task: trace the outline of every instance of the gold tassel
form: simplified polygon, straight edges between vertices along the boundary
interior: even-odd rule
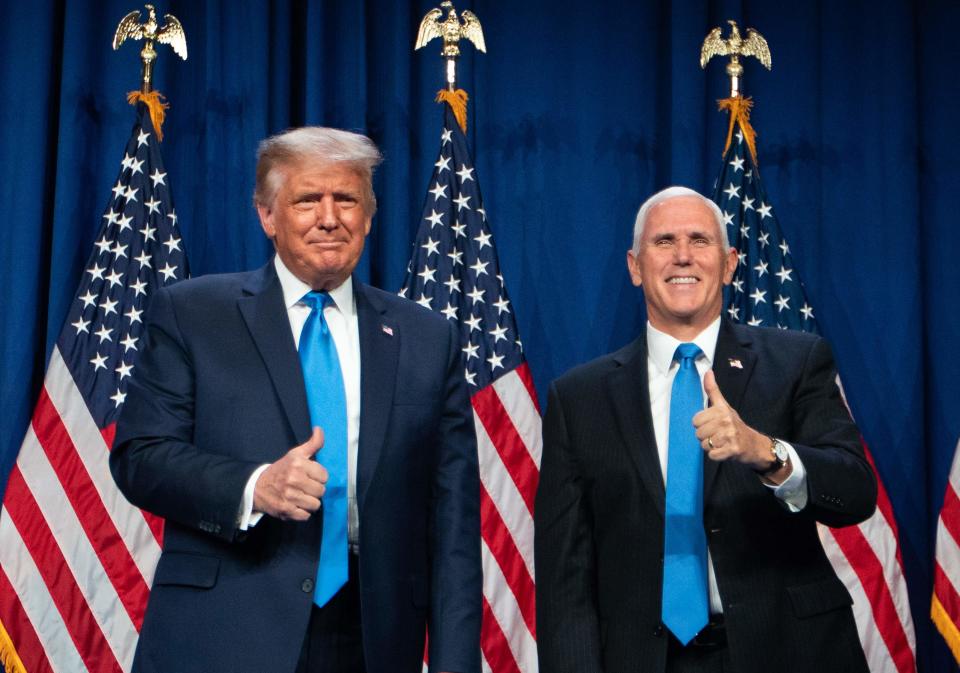
[[[165,110],[169,108],[169,104],[164,101],[164,96],[158,91],[151,91],[147,94],[140,91],[130,91],[127,96],[127,100],[129,104],[134,105],[138,102],[143,102],[148,108],[153,126],[156,132],[158,141],[162,141],[163,136],[162,131],[162,127],[165,117]]]
[[[464,133],[466,133],[467,127],[467,108],[468,94],[462,89],[451,91],[445,89],[438,92],[436,100],[437,103],[446,102],[451,108],[459,125]]]
[[[718,100],[719,110],[726,110],[730,112],[730,121],[725,145],[723,153],[725,155],[731,144],[735,126],[739,125],[749,149],[754,165],[758,165],[755,145],[756,133],[750,122],[750,111],[753,105],[752,99],[739,97],[740,96]]]
[[[26,673],[26,669],[23,664],[8,634],[0,622],[0,667],[7,673]]]

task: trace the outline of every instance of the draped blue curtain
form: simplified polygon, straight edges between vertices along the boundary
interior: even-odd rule
[[[728,84],[720,61],[699,68],[699,46],[709,29],[733,18],[764,33],[773,51],[772,73],[748,61],[744,90],[754,97],[761,173],[824,333],[831,340],[851,404],[891,496],[898,519],[924,671],[955,670],[928,618],[936,519],[960,428],[960,354],[960,240],[955,195],[960,193],[957,122],[960,7],[954,0],[771,3],[766,0],[580,3],[474,1],[471,8],[483,22],[489,54],[466,47],[458,72],[471,97],[469,137],[506,280],[541,398],[549,381],[573,365],[621,346],[636,335],[644,322],[641,294],[628,283],[624,261],[635,209],[654,189],[680,182],[709,193],[718,170],[727,119],[715,109]],[[277,2],[210,0],[159,5],[183,21],[191,53],[185,63],[162,45],[154,83],[171,101],[162,148],[193,274],[252,269],[270,253],[251,206],[255,144],[266,135],[301,123],[333,125],[369,133],[387,158],[374,180],[380,206],[359,272],[364,279],[391,290],[399,288],[439,140],[441,110],[432,100],[444,77],[438,42],[412,53],[417,26],[432,1]],[[140,42],[110,50],[116,23],[136,5],[128,1],[33,0],[3,3],[0,42],[0,199],[8,215],[0,240],[0,406],[0,483],[4,482],[24,434],[48,357],[89,254],[134,116],[124,94],[138,85]]]

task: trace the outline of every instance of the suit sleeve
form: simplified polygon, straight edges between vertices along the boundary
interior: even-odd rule
[[[195,371],[188,348],[184,344],[172,299],[167,291],[161,290],[152,298],[147,317],[143,349],[138,358],[118,424],[114,445],[110,458],[110,468],[118,487],[132,504],[165,518],[231,541],[237,532],[237,517],[245,483],[258,465],[237,460],[225,455],[201,450],[193,444]]]
[[[595,553],[582,479],[571,445],[561,398],[555,384],[550,390],[547,411],[544,419],[543,448],[540,478],[535,504],[535,547],[537,590],[536,594],[538,650],[540,670],[555,673],[598,673],[602,670],[600,634],[596,604],[596,585]]]
[[[817,339],[808,352],[802,376],[794,395],[792,424],[795,431],[794,438],[785,438],[793,444],[807,472],[808,504],[803,512],[824,524],[836,527],[856,524],[872,515],[876,505],[877,489],[875,472],[865,457],[859,434],[841,397],[834,362],[828,345],[823,339]]]
[[[429,631],[429,671],[454,671],[458,673],[480,673],[480,638],[482,594],[482,575],[480,555],[479,470],[473,416],[463,374],[458,335],[451,325],[447,342],[447,355],[441,402],[443,406],[436,449],[436,470],[433,478],[431,576]]]

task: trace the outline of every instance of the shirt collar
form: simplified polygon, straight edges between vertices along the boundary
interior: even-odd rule
[[[302,297],[313,289],[294,275],[285,265],[278,255],[274,255],[274,264],[283,293],[285,306],[288,310],[301,302]],[[344,314],[349,316],[355,314],[353,285],[351,276],[339,286],[328,291],[328,292],[336,307]]]
[[[667,375],[672,364],[677,346],[684,343],[672,336],[655,328],[648,321],[646,328],[648,358],[662,375]],[[692,340],[701,350],[707,361],[708,365],[712,367],[720,325],[719,315],[712,323]]]

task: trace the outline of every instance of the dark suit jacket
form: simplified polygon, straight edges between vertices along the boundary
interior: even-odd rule
[[[801,333],[739,326],[722,322],[713,368],[722,394],[750,427],[792,443],[807,470],[809,503],[801,513],[790,513],[750,468],[736,463],[704,460],[704,523],[722,601],[732,664],[737,673],[867,671],[852,615],[850,596],[825,557],[816,530],[816,521],[837,527],[855,523],[871,515],[876,501],[876,481],[860,447],[858,432],[840,399],[830,350],[821,338]],[[544,426],[544,450],[535,510],[538,638],[541,673],[610,673],[665,670],[668,636],[660,621],[665,491],[650,413],[646,335],[623,349],[573,370],[552,384]]]
[[[161,290],[151,300],[143,345],[120,419],[110,463],[116,483],[131,502],[166,519],[164,542],[135,659],[135,672],[294,671],[310,614],[321,536],[322,516],[301,524],[265,517],[250,532],[239,532],[237,518],[244,485],[258,464],[271,463],[308,438],[311,428],[301,369],[274,265],[253,272],[196,278]],[[472,415],[463,378],[458,335],[447,321],[415,304],[354,281],[361,352],[361,402],[357,486],[360,526],[360,585],[365,656],[369,673],[420,672],[427,620],[431,669],[478,673],[481,590],[478,465]]]

